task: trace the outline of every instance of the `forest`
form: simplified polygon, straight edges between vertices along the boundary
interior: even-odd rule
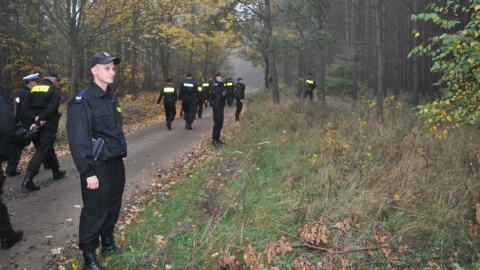
[[[459,99],[457,92],[466,94],[464,109],[472,108],[467,113],[458,115],[457,107],[447,101],[437,106],[425,107],[424,112],[442,112],[426,114],[427,119],[442,120],[448,112],[461,122],[470,122],[476,106],[468,101],[477,88],[468,90],[464,84],[478,79],[478,1],[472,0],[440,1],[430,0],[229,0],[192,0],[188,1],[170,0],[24,0],[14,1],[0,0],[0,85],[11,98],[22,85],[22,78],[29,73],[55,71],[61,75],[60,85],[66,99],[72,98],[90,79],[88,60],[95,52],[105,51],[121,58],[123,63],[118,69],[115,87],[119,95],[135,95],[143,91],[156,91],[168,77],[179,80],[187,72],[192,72],[197,79],[205,80],[218,71],[229,73],[229,60],[234,50],[238,50],[255,65],[265,70],[263,77],[267,88],[271,87],[273,102],[280,103],[279,85],[293,85],[310,72],[318,82],[317,96],[319,103],[325,103],[325,96],[330,94],[357,99],[360,86],[366,86],[376,97],[378,116],[381,122],[383,98],[406,96],[412,106],[428,103],[440,97]]]

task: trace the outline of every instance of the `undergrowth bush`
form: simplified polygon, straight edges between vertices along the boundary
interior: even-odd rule
[[[129,252],[125,255],[113,257],[106,265],[112,267],[121,266],[125,269],[389,269],[393,268],[412,269],[428,268],[437,269],[477,269],[479,250],[477,205],[479,194],[479,163],[477,159],[477,130],[464,128],[444,140],[435,139],[421,130],[413,113],[395,98],[386,98],[384,105],[384,123],[377,123],[375,113],[376,101],[363,97],[355,102],[329,97],[324,107],[316,103],[299,101],[292,90],[287,90],[281,105],[270,104],[270,93],[260,92],[246,103],[248,108],[243,115],[241,124],[228,125],[228,145],[218,153],[207,143],[192,154],[194,162],[164,173],[157,180],[161,187],[173,183],[176,188],[167,192],[154,192],[135,218],[135,222],[124,231]]]

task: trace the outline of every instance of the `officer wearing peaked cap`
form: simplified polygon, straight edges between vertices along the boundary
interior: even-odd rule
[[[47,72],[44,78],[44,81],[32,88],[22,104],[22,110],[30,124],[34,123],[38,128],[32,140],[36,148],[36,152],[30,160],[27,168],[27,172],[21,186],[24,190],[31,191],[36,191],[40,189],[32,180],[39,172],[41,165],[44,161],[51,166],[54,180],[59,180],[65,177],[65,171],[60,171],[59,164],[54,148],[58,126],[61,115],[58,109],[60,104],[61,96],[61,92],[57,85],[59,78],[57,73],[53,72]]]
[[[225,94],[225,90],[223,82],[223,77],[221,73],[217,73],[214,77],[214,81],[212,83],[208,98],[210,103],[213,110],[213,119],[214,123],[212,133],[212,143],[215,148],[220,148],[224,142],[220,140],[221,131],[223,127],[224,117],[224,110],[226,97]]]
[[[28,130],[30,126],[29,125],[29,121],[25,114],[22,110],[22,104],[24,100],[34,86],[38,84],[39,78],[39,73],[34,73],[36,74],[31,74],[23,77],[24,82],[24,86],[22,88],[17,94],[15,98],[16,110],[16,119],[22,123],[24,129]],[[12,177],[16,176],[20,174],[17,170],[18,165],[20,160],[23,148],[22,146],[17,146],[14,155],[13,159],[9,161],[5,169],[7,176]]]
[[[79,229],[79,248],[83,251],[84,263],[84,269],[99,270],[103,269],[98,262],[96,255],[96,249],[101,245],[101,256],[107,256],[123,252],[116,244],[114,237],[114,229],[120,213],[122,201],[122,196],[125,186],[125,169],[123,159],[127,154],[127,145],[122,126],[122,111],[118,100],[111,86],[116,75],[115,66],[121,63],[120,58],[114,57],[105,52],[94,54],[90,61],[90,70],[94,79],[68,104],[66,129],[70,150],[76,167],[80,175],[82,199],[84,206],[81,211]]]

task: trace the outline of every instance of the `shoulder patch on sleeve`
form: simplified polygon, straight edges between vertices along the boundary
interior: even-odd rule
[[[81,103],[81,101],[86,91],[84,90],[83,90],[79,92],[76,96],[74,100],[74,103],[78,103],[77,104]]]

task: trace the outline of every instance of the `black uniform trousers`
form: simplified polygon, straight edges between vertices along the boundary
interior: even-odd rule
[[[50,165],[53,171],[58,171],[59,167],[59,163],[54,149],[54,145],[56,138],[56,130],[44,126],[40,128],[38,132],[34,134],[32,141],[36,149],[34,156],[31,159],[28,165],[27,170],[37,174],[43,162]]]
[[[202,117],[204,102],[206,100],[202,99],[198,99],[197,104],[197,113],[199,118],[201,118]]]
[[[3,182],[4,183],[6,176],[5,176],[0,163],[0,234],[0,238],[5,238],[11,236],[13,232],[12,229],[12,225],[10,221],[10,217],[6,206],[2,201],[1,197],[1,193],[4,192],[1,190],[3,187],[1,186]]]
[[[79,246],[82,251],[87,252],[94,252],[99,246],[99,237],[113,237],[114,229],[116,223],[118,219],[121,208],[122,200],[122,196],[125,186],[125,170],[124,163],[122,158],[112,159],[113,160],[104,161],[97,165],[93,165],[97,177],[99,181],[99,185],[98,189],[87,189],[87,184],[85,175],[80,175],[81,183],[82,200],[84,205],[81,212],[79,230]]]
[[[303,97],[305,100],[308,96],[311,102],[312,100],[313,102],[313,90],[304,90]]]
[[[7,163],[6,170],[5,168],[6,173],[12,173],[16,171],[24,148],[23,146],[15,146],[15,151],[13,159],[12,159]]]
[[[217,101],[212,104],[214,125],[213,126],[212,138],[215,142],[216,141],[220,140],[221,131],[223,127],[224,117],[224,111],[225,103],[218,101]]]
[[[165,99],[164,102],[164,108],[166,116],[166,121],[168,122],[173,122],[176,114],[176,111],[175,100],[173,99]]]
[[[238,120],[241,112],[243,108],[243,103],[240,99],[236,99],[236,104],[235,119]]]
[[[197,104],[195,98],[189,98],[185,99],[182,99],[182,108],[184,113],[184,117],[185,121],[189,124],[192,124],[194,120],[196,112]]]

